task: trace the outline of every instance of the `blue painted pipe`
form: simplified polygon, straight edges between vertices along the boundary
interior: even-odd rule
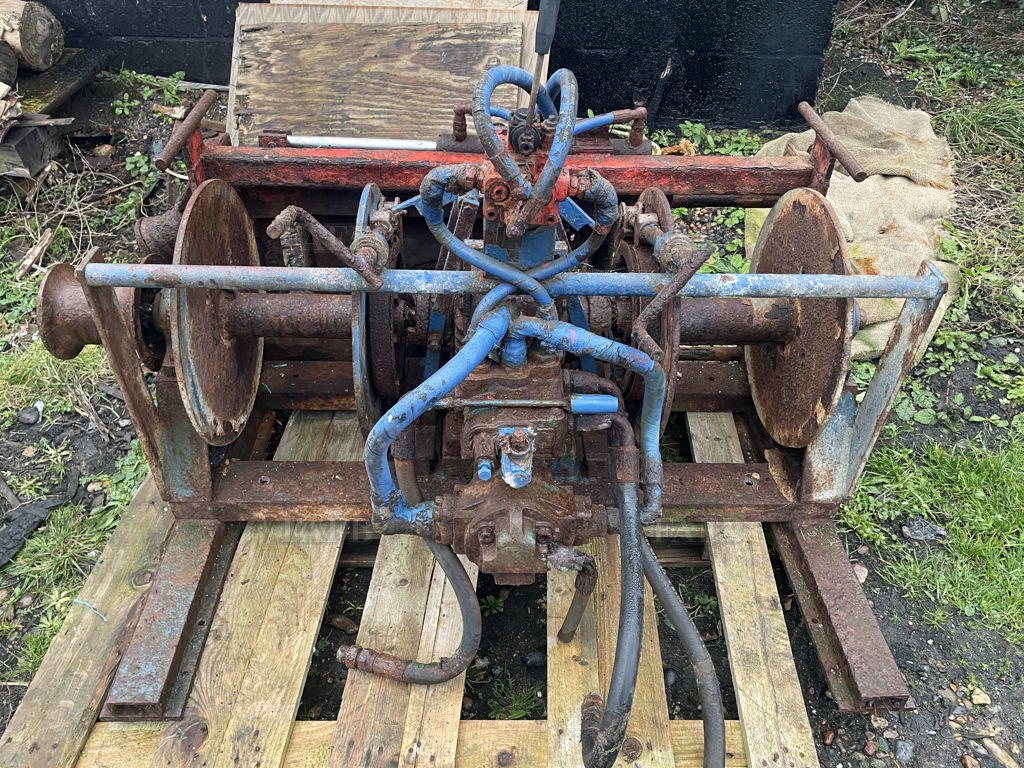
[[[585,330],[569,323],[522,316],[514,321],[503,349],[503,362],[513,366],[522,366],[526,360],[528,338],[536,338],[549,345],[579,356],[587,355],[630,370],[644,378],[645,383],[640,420],[640,438],[641,484],[645,498],[642,513],[645,519],[655,519],[660,516],[663,474],[660,452],[660,425],[666,390],[665,371],[651,358],[640,350]]]
[[[158,265],[91,263],[84,268],[88,285],[100,287],[180,288],[207,288],[238,291],[307,291],[329,293],[373,292],[372,288],[353,270],[348,268],[230,267],[198,265]],[[933,298],[945,294],[946,282],[930,264],[925,276],[860,275],[696,274],[678,294],[682,297],[757,298]],[[621,273],[589,272],[557,275],[546,281],[545,286],[551,296],[627,296],[654,297],[672,276],[664,273]],[[483,294],[496,287],[496,282],[480,275],[462,271],[410,270],[389,269],[382,272],[383,283],[378,293]]]
[[[614,115],[611,111],[596,116],[577,121],[573,132],[574,136],[602,127],[611,125],[614,121]]]
[[[476,250],[457,237],[444,222],[442,205],[445,192],[452,186],[458,188],[465,172],[464,165],[449,165],[434,168],[426,175],[421,183],[419,200],[417,207],[438,243],[463,261],[506,283],[510,283],[520,290],[533,296],[542,315],[546,317],[554,317],[556,312],[552,298],[539,281],[513,265]]]
[[[521,187],[529,193],[530,184],[526,181],[493,127],[489,113],[491,109],[490,100],[495,88],[503,84],[513,84],[528,92],[532,89],[533,77],[530,73],[517,67],[507,66],[499,66],[488,70],[479,81],[474,92],[472,111],[475,130],[488,158],[502,178],[514,187]],[[541,114],[546,117],[555,113],[554,104],[544,88],[538,91],[538,108]]]
[[[597,394],[572,394],[570,398],[570,411],[575,414],[601,414],[617,412],[619,407],[618,399],[615,395]]]
[[[579,246],[566,256],[530,270],[527,274],[538,280],[546,280],[558,274],[571,270],[589,258],[604,241],[606,232],[614,223],[618,215],[618,199],[614,189],[610,183],[596,172],[590,172],[590,182],[581,198],[595,204],[594,218],[595,222],[594,232]],[[491,311],[516,291],[516,287],[508,282],[491,290],[482,300],[475,311],[471,323],[471,329],[478,318]]]
[[[429,533],[434,504],[430,501],[411,505],[396,485],[388,465],[388,450],[398,435],[442,398],[449,394],[501,342],[510,325],[510,316],[504,309],[481,320],[476,331],[456,354],[434,374],[400,399],[374,426],[367,438],[364,451],[364,461],[371,488],[370,499],[373,510],[373,526],[382,533],[408,533],[422,535]]]
[[[551,79],[558,84],[560,95],[558,117],[547,159],[532,191],[521,212],[520,228],[525,228],[533,217],[550,199],[556,183],[561,173],[572,146],[578,103],[578,85],[574,74],[569,70],[563,68],[554,73]],[[520,232],[513,232],[513,236],[519,236]],[[542,94],[547,89],[541,89]]]

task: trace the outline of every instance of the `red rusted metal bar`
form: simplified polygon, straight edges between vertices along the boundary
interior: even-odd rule
[[[215,474],[212,501],[200,504],[172,503],[173,512],[181,519],[260,520],[361,521],[370,520],[369,487],[363,462],[301,462],[233,461]],[[665,465],[664,501],[665,521],[776,521],[827,519],[834,511],[834,505],[795,502],[792,491],[779,485],[766,464],[696,464],[674,463]],[[436,473],[418,478],[425,498],[431,498],[451,493],[456,482],[462,482],[472,474],[468,462],[452,462],[449,474]],[[577,484],[572,492],[589,495],[595,504],[614,504],[612,488],[606,480]]]
[[[812,523],[789,522],[772,525],[774,540],[794,589],[795,595],[825,673],[832,695],[841,712],[870,712],[911,709],[915,707],[905,680],[881,632],[878,622],[856,577],[843,545],[832,522]]]
[[[424,176],[436,166],[457,163],[478,163],[480,155],[447,152],[279,148],[271,150],[255,147],[212,146],[204,144],[199,147],[200,178],[219,177],[239,189],[255,187],[286,187],[326,189],[359,188],[368,183],[375,183],[388,192],[417,192]],[[668,195],[684,199],[707,197],[726,199],[733,197],[754,197],[768,201],[795,187],[807,186],[813,179],[813,167],[808,156],[766,157],[696,156],[692,157],[662,156],[575,154],[569,156],[566,167],[570,172],[587,168],[597,171],[612,184],[620,195],[634,195],[651,186],[658,186]]]
[[[173,527],[148,593],[143,610],[118,669],[107,697],[104,714],[111,719],[157,719],[165,716],[165,706],[176,678],[190,627],[193,622],[226,526],[218,521],[177,521]]]
[[[169,168],[177,154],[181,151],[193,134],[197,132],[204,117],[217,101],[219,94],[215,89],[206,90],[187,115],[175,128],[161,153],[153,163],[161,171]]]

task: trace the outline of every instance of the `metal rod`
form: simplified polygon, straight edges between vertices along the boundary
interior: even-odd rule
[[[85,282],[94,287],[189,288],[210,288],[240,291],[310,291],[328,293],[345,293],[370,290],[368,284],[352,269],[192,266],[92,263],[84,267]],[[946,286],[940,275],[930,274],[914,276],[842,275],[697,274],[678,295],[685,297],[791,298],[933,298],[944,294]],[[552,296],[579,295],[610,296],[654,296],[671,279],[669,274],[639,273],[591,273],[561,274],[543,283]],[[498,284],[469,271],[383,270],[380,293],[481,294]]]
[[[863,167],[834,134],[824,121],[807,102],[800,102],[797,109],[825,146],[844,167],[852,178],[857,182],[863,182],[869,175]]]
[[[381,150],[420,150],[433,151],[437,150],[437,142],[425,140],[397,139],[365,137],[354,137],[314,135],[289,135],[285,137],[289,146],[303,148],[356,149]]]
[[[198,129],[202,120],[218,99],[219,95],[216,90],[210,89],[205,91],[189,113],[176,127],[160,154],[153,163],[161,172],[170,167],[178,153],[182,150],[189,137]]]

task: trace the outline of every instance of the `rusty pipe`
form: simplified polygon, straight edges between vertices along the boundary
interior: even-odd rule
[[[75,276],[75,266],[61,262],[50,267],[43,278],[37,297],[36,314],[40,338],[44,346],[54,357],[64,360],[74,359],[86,345],[98,345],[102,343],[93,315],[82,288]],[[132,301],[132,294],[135,289],[118,287],[115,292],[123,314],[127,317]],[[133,327],[130,321],[127,327]]]
[[[803,101],[798,104],[798,110],[821,141],[829,151],[843,166],[856,182],[863,182],[869,175],[860,163],[835,135],[825,122],[807,102]]]
[[[338,660],[350,669],[357,669],[407,683],[428,685],[444,682],[453,678],[465,671],[478,652],[482,634],[482,617],[474,586],[459,558],[450,547],[424,537],[425,542],[442,568],[457,598],[462,616],[463,632],[459,647],[452,656],[435,662],[426,663],[402,659],[392,654],[353,646],[341,646],[337,653]]]
[[[798,313],[796,300],[790,299],[744,299],[689,298],[681,300],[679,315],[679,344],[705,344],[736,345],[771,343],[785,343],[794,337],[798,329]]]
[[[632,328],[633,342],[659,364],[664,356],[662,350],[650,335],[647,329],[650,323],[657,319],[663,313],[669,302],[675,300],[679,292],[696,273],[711,254],[711,249],[707,247],[696,249],[692,247],[692,242],[684,235],[680,235],[678,242],[686,244],[687,251],[680,249],[679,262],[681,267],[672,278],[644,308],[634,321]],[[655,247],[656,254],[660,262],[665,251],[673,251],[673,236],[670,235],[663,249]]]
[[[341,262],[354,270],[374,289],[379,289],[384,282],[375,270],[372,259],[375,254],[369,249],[359,249],[354,253],[348,249],[342,241],[336,237],[312,215],[300,207],[292,205],[287,207],[267,226],[266,233],[272,239],[278,240],[290,225],[296,222],[300,223],[317,243]]]
[[[162,171],[167,170],[192,134],[199,129],[202,120],[217,101],[219,95],[217,90],[210,89],[205,91],[187,115],[175,128],[172,134],[154,163],[157,168]]]
[[[227,329],[235,335],[245,336],[311,338],[348,338],[351,332],[351,301],[348,295],[297,293],[269,294],[241,293],[231,294],[223,304]]]

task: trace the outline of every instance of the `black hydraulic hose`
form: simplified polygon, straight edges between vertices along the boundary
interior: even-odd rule
[[[643,536],[641,542],[641,552],[644,572],[674,627],[693,670],[702,709],[704,744],[703,768],[723,768],[725,764],[725,719],[720,687],[711,657],[693,621],[653,551],[647,538]]]
[[[453,678],[465,671],[478,653],[482,634],[482,616],[475,588],[460,560],[451,548],[424,536],[425,542],[442,568],[456,596],[460,609],[463,627],[460,644],[454,655],[439,662],[424,663],[402,659],[396,656],[354,646],[340,646],[337,656],[339,661],[347,666],[405,682],[417,684],[432,684],[444,682]],[[423,500],[414,469],[412,430],[405,430],[393,446],[397,480],[400,490],[408,501],[414,504]]]
[[[451,548],[424,537],[425,542],[442,568],[456,596],[462,616],[463,630],[459,647],[452,656],[435,662],[426,663],[402,659],[392,654],[351,646],[341,646],[338,651],[337,659],[351,669],[357,669],[408,683],[429,685],[444,682],[453,678],[465,671],[478,653],[482,634],[482,618],[475,588],[458,557]]]
[[[643,574],[640,553],[640,544],[643,537],[638,502],[638,486],[636,482],[615,483],[616,497],[620,512],[620,549],[621,595],[617,640],[612,673],[607,698],[603,702],[598,694],[592,694],[586,697],[581,708],[582,719],[581,738],[584,765],[588,768],[610,768],[616,760],[624,739],[634,696],[640,656],[643,624]]]

